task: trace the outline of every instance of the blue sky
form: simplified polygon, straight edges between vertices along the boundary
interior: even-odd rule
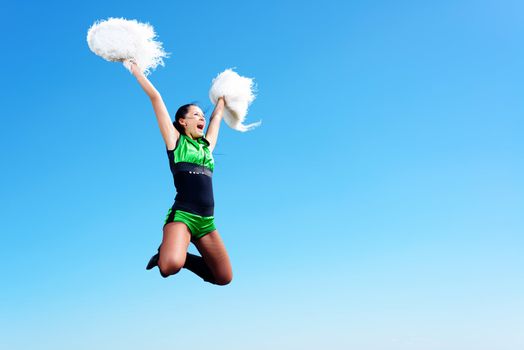
[[[521,330],[524,312],[524,164],[523,117],[524,7],[519,1],[349,2],[328,0],[317,2],[164,1],[151,3],[119,1],[7,3],[2,5],[3,56],[0,196],[2,277],[0,284],[0,349],[151,349],[160,347],[200,349],[358,349],[362,350],[523,349],[524,339]],[[235,67],[240,74],[255,78],[259,91],[247,121],[263,120],[261,127],[245,134],[222,125],[215,155],[215,218],[233,263],[234,281],[226,287],[211,286],[186,270],[166,280],[143,268],[160,243],[162,223],[175,195],[164,146],[150,103],[134,78],[120,64],[107,62],[90,52],[86,42],[87,30],[96,20],[119,16],[151,23],[171,57],[149,77],[162,94],[172,117],[179,105],[197,100],[205,110],[213,108],[207,96],[211,79],[226,68]]]

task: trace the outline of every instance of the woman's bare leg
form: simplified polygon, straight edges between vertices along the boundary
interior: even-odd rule
[[[193,242],[202,256],[202,257],[215,277],[215,284],[224,285],[230,283],[233,277],[231,263],[223,242],[217,230],[212,231],[212,232]]]
[[[172,222],[164,226],[162,243],[160,249],[158,264],[161,275],[164,277],[178,273],[184,265],[186,258],[186,254],[191,238],[191,233],[185,224],[181,222]]]

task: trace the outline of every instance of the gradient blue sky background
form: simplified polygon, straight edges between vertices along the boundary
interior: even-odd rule
[[[524,237],[524,98],[524,5],[519,1],[269,1],[251,2],[235,1],[81,2],[2,2],[2,120],[0,132],[0,210],[1,216],[0,349],[257,349],[519,350],[524,348]],[[260,89],[247,121],[263,120],[262,127],[242,135],[223,124],[215,156],[216,222],[230,254],[235,276],[232,284],[221,288],[205,283],[186,270],[167,280],[143,268],[160,243],[162,222],[175,194],[164,146],[150,102],[137,83],[121,64],[106,62],[87,48],[86,31],[97,19],[123,17],[151,23],[171,57],[149,77],[163,96],[173,117],[179,105],[196,100],[210,113],[212,106],[207,96],[211,79],[227,67],[236,67],[240,74],[255,78]]]

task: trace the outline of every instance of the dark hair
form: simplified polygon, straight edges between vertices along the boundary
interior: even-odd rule
[[[194,103],[190,103],[182,106],[178,109],[175,115],[175,120],[173,123],[173,125],[180,134],[185,134],[185,132],[184,128],[179,122],[180,119],[185,117],[185,115],[189,112],[189,108],[192,106],[198,106]]]

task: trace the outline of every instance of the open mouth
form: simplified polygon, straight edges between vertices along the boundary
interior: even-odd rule
[[[197,124],[197,128],[202,131],[203,131],[204,127],[204,125],[202,124],[198,125]]]

